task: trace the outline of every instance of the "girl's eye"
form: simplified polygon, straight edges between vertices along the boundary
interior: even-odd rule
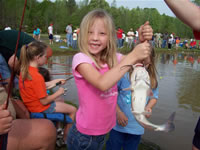
[[[103,35],[107,34],[104,32],[99,33],[102,35]]]
[[[87,32],[90,34],[92,34],[92,31]]]

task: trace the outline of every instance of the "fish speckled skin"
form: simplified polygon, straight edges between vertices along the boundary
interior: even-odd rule
[[[150,78],[148,73],[145,68],[141,65],[134,65],[133,68],[134,69],[132,73],[130,78],[131,80],[132,100],[132,111],[137,121],[145,128],[151,129],[155,131],[162,131],[166,132],[173,131],[175,128],[173,121],[175,116],[175,112],[171,115],[166,123],[161,125],[156,125],[148,121],[146,117],[145,116],[145,110],[147,95],[148,97],[151,89],[150,86]]]

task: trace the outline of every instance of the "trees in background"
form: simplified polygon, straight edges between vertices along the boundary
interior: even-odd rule
[[[24,24],[26,27],[26,32],[32,33],[34,25],[40,28],[43,33],[47,33],[47,28],[51,22],[54,24],[54,33],[60,34],[65,33],[65,28],[67,24],[72,23],[74,27],[78,27],[84,15],[91,10],[96,8],[100,8],[104,9],[109,12],[112,16],[114,20],[116,27],[120,26],[126,33],[132,27],[135,31],[142,24],[147,20],[149,20],[155,33],[158,32],[164,33],[165,32],[174,33],[178,36],[191,38],[193,35],[191,29],[185,25],[175,17],[171,17],[164,14],[161,15],[155,8],[146,8],[142,9],[138,7],[138,8],[129,9],[122,7],[116,8],[117,4],[115,0],[110,5],[104,0],[82,0],[77,4],[75,0],[57,0],[54,2],[47,0],[40,2],[36,0],[27,1],[27,4],[23,26]],[[20,20],[22,15],[24,0],[0,0],[0,29],[4,29],[5,26],[8,25],[15,29],[19,28]],[[194,0],[194,3],[200,4],[200,0]]]

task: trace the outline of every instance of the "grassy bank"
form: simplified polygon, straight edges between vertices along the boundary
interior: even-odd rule
[[[61,36],[61,41],[63,42],[55,42],[54,40],[54,44],[49,46],[53,49],[53,54],[60,55],[66,54],[69,55],[73,55],[78,52],[80,51],[78,49],[75,49],[75,50],[70,47],[69,49],[61,48],[59,47],[64,46],[66,46],[66,42],[65,44],[64,39],[66,38],[64,34],[62,35]],[[200,55],[200,49],[186,49],[183,47],[179,47],[177,51],[174,46],[171,50],[168,50],[168,48],[155,48],[155,51],[158,52],[174,53],[179,52],[183,52],[188,53],[190,52],[195,53]],[[127,47],[126,43],[125,43],[123,48],[118,49],[118,51],[125,54],[126,53],[130,52],[131,50],[131,49]],[[49,42],[48,38],[46,34],[42,34],[41,36],[41,40],[46,43],[49,44]]]

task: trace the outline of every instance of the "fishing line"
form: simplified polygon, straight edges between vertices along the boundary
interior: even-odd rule
[[[48,62],[48,64],[54,64],[58,65],[71,67],[71,65],[58,63],[54,62]]]

